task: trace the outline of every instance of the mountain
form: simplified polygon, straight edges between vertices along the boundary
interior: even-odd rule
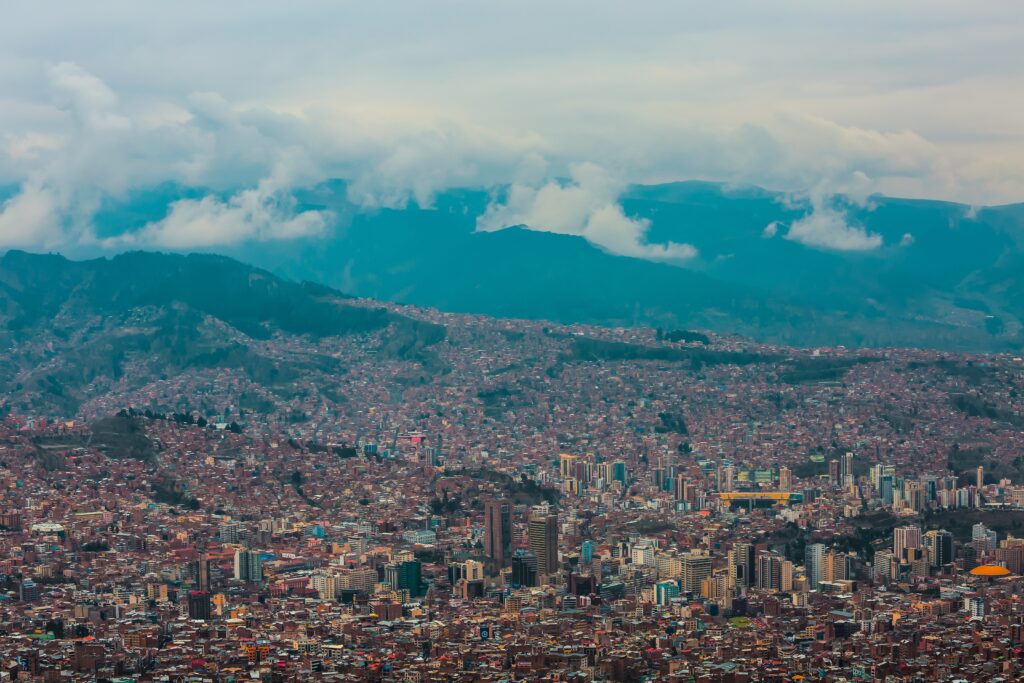
[[[230,369],[248,380],[287,394],[293,382],[316,372],[343,371],[338,358],[299,349],[286,357],[270,355],[261,342],[277,336],[313,338],[359,336],[377,341],[382,357],[405,359],[429,368],[436,362],[427,348],[444,337],[444,327],[398,315],[381,307],[360,305],[325,286],[292,282],[223,256],[132,252],[101,260],[73,261],[61,256],[10,251],[0,259],[0,345],[7,350],[0,364],[0,384],[27,407],[73,415],[81,402],[117,384],[119,392],[195,368]]]
[[[444,191],[430,207],[366,210],[348,203],[344,181],[332,181],[295,194],[301,209],[328,209],[340,220],[329,235],[286,242],[251,242],[224,252],[294,281],[313,280],[354,295],[455,311],[566,322],[696,328],[744,335],[768,342],[798,345],[917,346],[952,350],[1019,351],[1024,344],[1024,205],[976,208],[954,203],[873,196],[860,203],[838,196],[827,206],[836,217],[882,242],[873,248],[847,251],[810,246],[790,237],[791,227],[817,210],[808,201],[753,187],[737,188],[715,183],[689,182],[630,187],[620,199],[627,216],[649,221],[648,241],[694,244],[700,255],[683,267],[614,255],[578,237],[542,232],[543,225],[477,233],[476,220],[501,192],[469,189]],[[169,201],[203,195],[198,189],[165,186],[107,206],[96,219],[100,236],[135,229],[166,214]]]

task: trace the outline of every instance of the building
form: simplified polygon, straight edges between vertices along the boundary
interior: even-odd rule
[[[511,583],[513,588],[526,587],[536,587],[538,584],[538,578],[537,557],[533,552],[520,550],[513,555],[511,561],[511,572],[510,577]]]
[[[817,590],[819,585],[822,580],[825,549],[824,545],[820,543],[806,545],[804,564],[808,584],[811,590]]]
[[[385,566],[385,581],[389,583],[393,589],[407,591],[410,598],[417,598],[424,594],[422,583],[422,567],[420,562],[416,560],[408,560]]]
[[[485,526],[484,545],[485,554],[499,567],[504,567],[510,562],[512,550],[512,535],[511,506],[507,501],[491,499],[486,501],[484,505]]]
[[[234,579],[253,583],[257,583],[263,580],[262,562],[259,553],[248,550],[240,549],[235,551],[234,564]]]
[[[793,481],[792,471],[788,467],[784,466],[780,468],[779,475],[779,491],[788,492],[792,491]]]
[[[212,618],[212,609],[211,596],[209,592],[197,590],[189,592],[187,608],[188,610],[189,619],[208,621]]]
[[[954,561],[953,536],[951,532],[944,530],[930,530],[924,536],[924,546],[928,553],[930,566],[936,568],[950,564]]]
[[[736,588],[748,588],[755,585],[755,549],[753,545],[748,543],[737,543],[729,552],[728,558],[730,579]]]
[[[713,567],[712,557],[705,553],[690,552],[682,557],[681,568],[682,590],[687,593],[694,594],[699,594],[703,580],[712,575]]]
[[[557,573],[558,567],[558,520],[557,515],[544,512],[535,512],[529,517],[528,528],[528,536],[529,548],[536,558],[538,576],[546,576]]]
[[[903,562],[909,559],[909,550],[922,548],[922,539],[920,526],[904,526],[895,528],[893,532],[893,552],[899,562]]]

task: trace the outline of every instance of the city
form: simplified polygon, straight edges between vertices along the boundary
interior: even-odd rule
[[[1024,481],[1017,475],[1023,436],[1017,428],[1024,363],[1010,356],[970,357],[924,351],[777,348],[713,334],[692,342],[654,329],[564,327],[395,308],[447,327],[449,339],[435,348],[450,370],[426,383],[408,383],[406,363],[381,364],[370,338],[313,342],[285,336],[266,341],[265,353],[300,353],[297,344],[321,344],[344,356],[347,370],[319,392],[351,398],[333,403],[314,392],[261,413],[244,411],[231,398],[260,390],[229,370],[197,370],[123,394],[107,393],[85,404],[100,423],[7,414],[2,430],[2,569],[6,592],[0,608],[6,674],[53,680],[336,680],[340,681],[545,680],[555,681],[1012,680],[1024,656],[1024,607],[1019,580],[1024,567]],[[681,351],[758,354],[771,362],[698,364],[653,360],[568,360],[566,350],[583,338]],[[175,396],[222,407],[220,414],[152,411]],[[115,453],[111,434],[140,427],[146,443]],[[961,396],[992,406],[989,415],[971,415]],[[838,380],[785,373],[832,371],[844,359]],[[310,416],[307,422],[287,422],[296,409]]]

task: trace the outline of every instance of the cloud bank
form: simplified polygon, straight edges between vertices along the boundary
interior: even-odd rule
[[[626,4],[595,12],[589,2],[521,3],[401,2],[367,6],[299,0],[295,7],[257,0],[238,8],[193,0],[140,7],[127,0],[66,3],[58,13],[37,3],[15,3],[0,29],[0,247],[121,249],[125,244],[187,248],[330,233],[331,215],[299,212],[293,191],[332,177],[348,179],[348,198],[357,210],[432,204],[437,193],[455,186],[489,187],[512,183],[507,202],[490,208],[482,229],[512,221],[579,235],[616,253],[671,260],[686,259],[687,246],[646,244],[646,224],[624,215],[614,193],[625,184],[707,179],[801,193],[826,181],[830,192],[952,199],[976,206],[1024,200],[1024,65],[1018,58],[1024,18],[1016,2],[999,0],[979,6],[943,0],[835,5],[745,0],[712,6],[685,0],[655,0],[641,12]],[[166,216],[127,235],[97,235],[93,218],[104,203],[168,183],[209,190],[205,196],[168,205]],[[816,249],[876,250],[881,239],[852,224],[827,196],[779,234]],[[615,182],[587,178],[584,161],[614,172]],[[568,186],[547,180],[571,176]]]
[[[666,244],[649,244],[644,240],[650,221],[630,218],[625,215],[617,200],[623,188],[607,171],[592,163],[574,164],[570,170],[571,178],[568,183],[549,182],[538,188],[520,184],[513,184],[504,203],[492,203],[478,221],[478,229],[488,231],[523,225],[534,230],[579,236],[615,254],[654,260],[683,261],[694,257],[698,252],[690,245],[670,242]]]

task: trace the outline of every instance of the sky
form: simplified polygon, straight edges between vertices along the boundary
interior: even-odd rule
[[[689,1],[576,2],[406,0],[402,2],[147,2],[108,0],[49,2],[8,3],[0,27],[0,189],[0,248],[214,248],[250,240],[291,240],[327,233],[333,216],[297,208],[291,192],[331,178],[348,179],[348,199],[362,209],[430,204],[438,193],[453,187],[510,187],[478,220],[482,231],[518,224],[581,236],[618,254],[682,262],[696,253],[688,244],[646,244],[646,223],[625,215],[617,199],[628,184],[694,179],[758,185],[804,198],[807,217],[783,229],[785,237],[819,248],[862,251],[879,247],[881,238],[849,224],[831,200],[838,192],[865,203],[872,193],[958,201],[974,206],[1024,201],[1024,7],[1017,0],[968,3],[943,0],[890,2]],[[122,235],[97,236],[92,219],[104,202],[168,182],[209,189],[209,194],[172,203],[165,218]]]

